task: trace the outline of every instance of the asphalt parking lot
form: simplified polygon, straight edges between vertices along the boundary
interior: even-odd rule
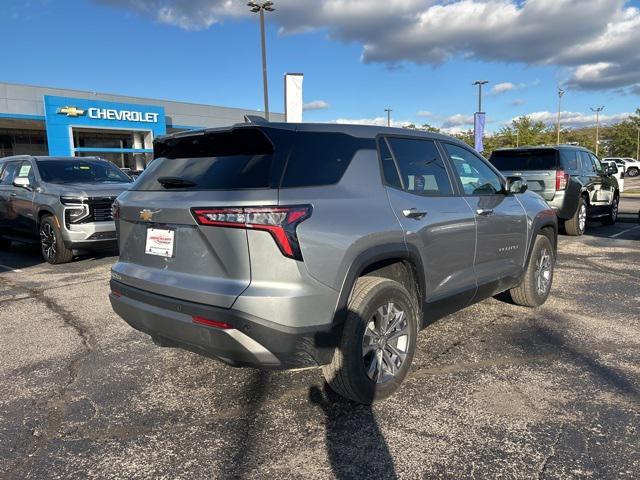
[[[6,478],[452,478],[638,478],[640,470],[640,226],[633,222],[640,200],[625,200],[626,222],[608,228],[594,224],[582,238],[560,237],[559,255],[552,296],[542,308],[531,310],[490,299],[430,325],[420,336],[412,371],[397,395],[371,408],[350,404],[325,389],[320,371],[266,372],[232,368],[187,352],[156,347],[148,337],[131,329],[111,311],[107,297],[110,265],[116,260],[113,256],[85,256],[63,267],[44,264],[32,246],[16,246],[0,255],[0,477]]]

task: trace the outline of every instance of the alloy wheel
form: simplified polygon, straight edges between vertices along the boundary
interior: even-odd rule
[[[586,207],[583,203],[580,207],[579,216],[579,228],[580,232],[584,232],[584,231],[586,227],[587,216]]]
[[[396,376],[402,367],[408,354],[410,335],[409,322],[405,313],[392,302],[388,303],[379,307],[370,318],[364,333],[362,345],[362,353],[364,366],[368,377],[378,384],[388,382]]]
[[[619,201],[617,197],[613,200],[611,214],[611,218],[614,222],[617,218],[619,205]]]
[[[542,296],[546,294],[550,286],[552,274],[552,260],[551,254],[547,248],[543,248],[540,253],[536,262],[535,278],[536,290],[539,296]]]
[[[51,259],[55,258],[56,254],[56,237],[55,232],[53,228],[50,224],[46,223],[42,225],[40,232],[41,244],[42,252],[46,259]]]

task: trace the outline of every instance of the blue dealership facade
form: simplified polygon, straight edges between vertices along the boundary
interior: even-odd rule
[[[153,157],[153,139],[163,134],[192,129],[220,127],[242,122],[245,115],[262,115],[259,111],[144,98],[122,96],[84,91],[4,83],[0,83],[0,157],[21,154],[63,156],[98,156],[109,159],[122,168],[143,169]],[[284,116],[280,114],[271,114],[274,119],[283,120]]]

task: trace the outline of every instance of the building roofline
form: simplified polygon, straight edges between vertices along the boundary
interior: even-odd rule
[[[37,88],[41,89],[62,90],[72,92],[83,92],[92,95],[105,95],[124,98],[127,99],[162,102],[166,102],[204,107],[220,108],[244,112],[250,111],[255,112],[259,112],[259,110],[249,108],[231,107],[220,105],[209,104],[159,98],[149,97],[138,97],[130,95],[125,95],[116,93],[102,92],[64,87],[46,86],[12,82],[0,81],[0,85],[2,84],[23,87]],[[284,115],[284,112],[270,112],[281,115]]]

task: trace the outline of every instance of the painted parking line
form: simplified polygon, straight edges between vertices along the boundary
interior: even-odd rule
[[[636,229],[640,228],[640,225],[638,225],[624,230],[615,234],[610,236],[610,238],[616,238],[619,236]]]

